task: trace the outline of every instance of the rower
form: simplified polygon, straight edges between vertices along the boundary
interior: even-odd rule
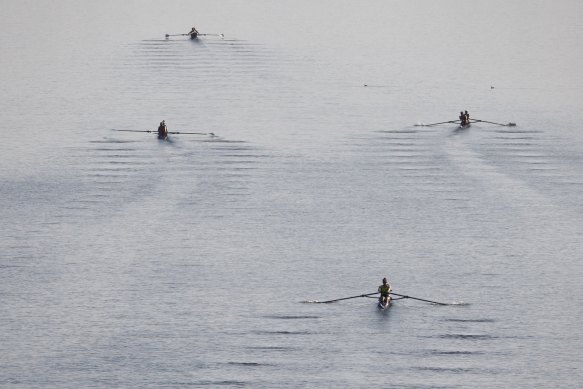
[[[168,135],[168,130],[164,119],[160,124],[158,128],[158,139],[166,139]]]
[[[391,298],[389,294],[392,290],[390,286],[388,283],[386,278],[383,278],[382,282],[384,282],[378,288],[378,292],[380,293],[379,302],[381,304],[385,306],[390,302]]]
[[[197,38],[197,37],[199,33],[195,27],[193,26],[190,32],[188,33],[191,37],[191,39],[193,39]]]
[[[463,128],[464,125],[465,127],[467,123],[466,119],[466,116],[463,111],[460,111],[460,115],[459,118],[461,122],[460,124]]]
[[[470,123],[470,116],[467,110],[465,110],[464,115],[466,120],[466,124],[469,125]]]

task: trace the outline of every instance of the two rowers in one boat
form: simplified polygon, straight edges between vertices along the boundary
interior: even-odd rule
[[[461,111],[460,112],[460,117],[459,115],[460,123],[460,128],[465,128],[470,127],[470,116],[467,110],[465,112]]]

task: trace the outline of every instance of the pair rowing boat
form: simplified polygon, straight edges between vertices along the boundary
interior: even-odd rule
[[[460,129],[463,128],[467,128],[471,126],[471,123],[487,123],[501,126],[512,127],[516,126],[516,123],[511,122],[506,124],[477,119],[472,118],[468,123],[462,125],[460,120],[455,120],[433,123],[428,124],[422,123],[416,123],[415,126],[422,126],[427,127],[439,125],[444,124],[454,124],[458,123]]]

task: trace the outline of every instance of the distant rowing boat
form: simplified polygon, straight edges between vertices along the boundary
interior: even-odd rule
[[[188,32],[190,33],[176,34],[165,34],[165,37],[168,38],[176,36],[189,36],[192,40],[196,39],[200,36],[214,36],[219,37],[224,40],[224,34],[220,33],[221,34],[210,34],[195,32]]]
[[[392,305],[392,300],[408,299],[412,299],[434,304],[446,306],[444,305],[450,305],[450,304],[429,300],[401,294],[396,293],[391,291],[388,304],[382,304],[379,300],[377,303],[378,308],[384,310],[388,308]],[[352,299],[372,296],[377,294],[380,292],[372,292],[374,293],[363,294],[347,297],[339,298],[331,300],[321,301],[316,300],[314,301],[305,301],[310,302],[323,304],[334,303],[340,301]],[[399,297],[394,299],[392,297],[393,295]]]
[[[212,137],[213,137],[217,136],[212,132],[207,133],[199,132],[192,132],[172,131],[168,131],[166,137],[170,134],[177,135],[183,134],[184,135],[208,135]],[[158,134],[158,130],[135,130],[117,129],[113,129],[113,131],[127,132],[146,133],[154,133]]]
[[[459,123],[459,128],[465,128],[470,127],[471,123],[487,123],[502,126],[513,127],[517,125],[516,123],[510,122],[506,124],[489,121],[478,119],[472,118],[469,123],[466,124],[462,126],[460,120],[453,120],[441,122],[427,124],[423,123],[417,123],[413,125],[418,126],[423,126],[427,127],[439,125],[444,124],[452,124]]]

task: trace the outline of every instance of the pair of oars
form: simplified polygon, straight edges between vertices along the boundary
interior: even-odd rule
[[[190,132],[179,132],[175,131],[171,132],[169,130],[168,134],[179,134],[198,135],[209,135],[214,136],[214,133]],[[114,129],[114,131],[134,132],[147,133],[155,133],[158,131],[156,130],[122,130]]]
[[[511,127],[516,126],[516,123],[512,123],[512,122],[505,124],[488,121],[484,120],[476,119],[471,118],[473,119],[470,119],[470,123],[475,122],[481,122],[498,125],[501,126],[506,126]],[[449,124],[458,123],[461,121],[459,120],[455,120],[451,121],[448,121],[435,123],[427,124],[415,124],[415,126],[431,126],[443,124]]]
[[[224,38],[224,34],[204,34],[198,33],[197,36],[217,36],[223,38]],[[166,38],[174,36],[188,36],[192,35],[189,33],[185,33],[187,34],[165,34],[165,36]]]
[[[406,295],[398,294],[399,293],[390,292],[390,296],[391,295],[399,296],[402,300],[403,299],[407,298],[421,301],[439,305],[451,305],[449,304],[443,303],[415,297]],[[339,301],[351,299],[371,296],[379,293],[380,292],[376,292],[372,293],[358,295],[331,300],[325,301],[314,301],[317,303],[331,303]]]

